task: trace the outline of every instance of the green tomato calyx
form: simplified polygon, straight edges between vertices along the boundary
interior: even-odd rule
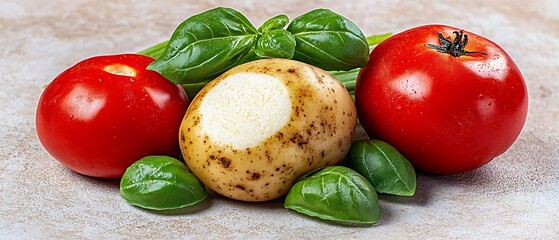
[[[470,51],[464,50],[468,42],[468,38],[467,34],[464,34],[464,29],[459,31],[455,31],[453,32],[456,36],[452,42],[450,36],[446,38],[439,32],[437,33],[440,41],[441,45],[429,44],[425,44],[425,46],[438,51],[438,52],[451,54],[452,56],[457,57],[470,54],[481,54],[485,55],[488,53],[477,51]]]

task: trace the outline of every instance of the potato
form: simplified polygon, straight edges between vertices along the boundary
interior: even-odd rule
[[[324,70],[298,61],[283,59],[266,59],[247,63],[231,69],[206,85],[192,101],[181,124],[179,137],[182,154],[189,169],[210,189],[226,197],[246,201],[264,201],[274,199],[285,195],[300,176],[317,168],[338,164],[342,161],[349,150],[356,126],[356,109],[352,98],[341,83]]]

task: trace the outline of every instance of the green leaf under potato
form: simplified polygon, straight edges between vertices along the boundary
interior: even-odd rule
[[[178,26],[172,35],[164,52],[158,59],[148,66],[148,69],[156,71],[174,83],[196,83],[212,79],[236,65],[256,59],[253,49],[257,39],[257,30],[243,14],[230,8],[218,7],[188,18]]]
[[[132,164],[125,172],[120,183],[120,194],[129,204],[152,210],[162,210],[175,209],[193,205],[203,200],[208,196],[204,186],[188,169],[185,164],[174,158],[163,156],[148,156]]]
[[[341,166],[330,166],[302,177],[290,190],[285,199],[284,206],[289,209],[292,209],[298,212],[323,219],[346,223],[373,224],[377,222],[380,218],[380,209],[376,192],[369,182],[358,173],[351,169]]]
[[[392,146],[385,142],[378,140],[373,140],[369,139],[354,142],[348,155],[348,165],[367,179],[379,193],[384,193],[403,196],[413,196],[416,189],[416,175],[412,165],[402,154]]]
[[[296,41],[295,53],[293,59],[308,63],[328,71],[350,70],[359,67],[364,67],[368,61],[369,53],[369,46],[365,37],[357,25],[348,19],[328,9],[317,9],[306,13],[294,19],[286,29],[292,33]]]

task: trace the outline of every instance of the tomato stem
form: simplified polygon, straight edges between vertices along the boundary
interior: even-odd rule
[[[464,29],[459,31],[455,31],[452,33],[456,35],[455,40],[451,41],[451,36],[445,38],[442,33],[438,32],[439,41],[441,45],[429,44],[424,45],[430,48],[438,51],[438,52],[451,54],[452,56],[457,57],[470,54],[481,54],[485,55],[488,53],[476,51],[470,51],[464,50],[468,42],[468,36],[464,33]]]

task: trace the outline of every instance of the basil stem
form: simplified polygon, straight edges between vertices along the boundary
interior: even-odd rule
[[[392,35],[393,34],[389,32],[387,33],[375,35],[371,35],[366,38],[368,44],[370,48],[378,44],[384,40]]]
[[[159,58],[163,53],[168,44],[169,41],[167,40],[160,43],[143,50],[138,52],[140,54],[149,56],[155,59]]]
[[[348,71],[330,71],[331,74],[343,84],[348,91],[353,98],[355,96],[354,95],[356,84],[357,77],[360,70],[360,68],[356,68]]]

